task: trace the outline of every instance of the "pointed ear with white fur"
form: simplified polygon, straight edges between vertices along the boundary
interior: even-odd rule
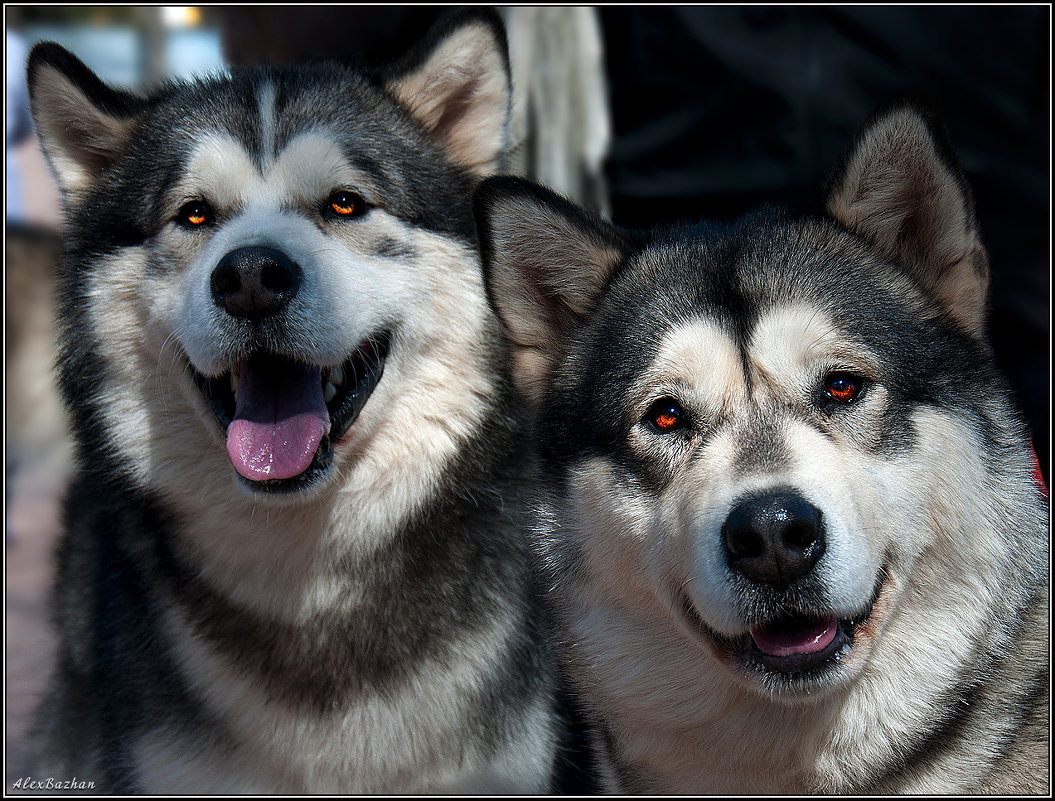
[[[614,271],[627,258],[632,246],[617,228],[544,188],[523,179],[501,176],[485,180],[474,193],[474,210],[484,266],[484,276],[489,299],[502,322],[512,347],[514,379],[530,403],[539,404],[567,333],[591,313]]]
[[[456,16],[433,31],[420,48],[384,79],[385,85],[413,116],[440,139],[454,159],[478,175],[492,174],[500,169],[508,144],[511,104],[511,82],[504,26],[495,12],[477,12]]]
[[[142,101],[130,93],[108,87],[81,61],[56,43],[44,42],[35,46],[29,56],[27,72],[31,109],[43,149],[64,193],[73,196],[92,186],[106,169],[123,153],[131,138]]]
[[[980,238],[970,193],[939,131],[918,110],[906,105],[883,115],[864,129],[852,149],[827,204],[828,212],[845,227],[872,243],[882,254],[901,265],[969,333],[977,337],[984,336],[989,277],[986,254]]]

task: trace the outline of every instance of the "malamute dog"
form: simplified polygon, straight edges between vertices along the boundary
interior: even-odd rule
[[[475,196],[488,288],[515,350],[517,379],[537,408],[543,478],[542,527],[572,680],[598,720],[611,789],[656,793],[955,792],[1046,792],[1048,787],[1048,502],[1032,476],[1029,440],[986,339],[987,264],[967,190],[938,130],[923,113],[902,105],[877,118],[854,144],[820,216],[765,211],[721,229],[684,228],[639,237],[623,232],[518,178],[490,178]]]
[[[502,158],[510,92],[504,33],[495,15],[477,13],[450,20],[398,68],[376,77],[332,66],[261,69],[157,88],[142,96],[106,86],[70,53],[50,42],[33,49],[28,71],[34,117],[67,205],[69,234],[61,291],[61,384],[75,430],[80,472],[67,501],[54,607],[60,638],[57,672],[42,711],[43,775],[89,781],[105,792],[416,792],[548,789],[557,733],[552,672],[522,534],[526,460],[499,327],[485,300],[471,214],[470,188]]]

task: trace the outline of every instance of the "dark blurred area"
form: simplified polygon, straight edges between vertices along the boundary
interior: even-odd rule
[[[614,221],[634,227],[694,218],[735,216],[765,201],[808,207],[820,201],[820,191],[857,130],[879,107],[904,97],[922,102],[944,121],[953,147],[971,184],[992,274],[992,338],[1000,364],[1014,386],[1032,425],[1035,446],[1046,479],[1050,478],[1050,6],[1013,7],[887,6],[863,7],[613,7],[600,9],[605,38],[613,131],[608,173]]]
[[[381,67],[402,56],[426,35],[435,22],[456,8],[451,6],[301,6],[297,7],[241,6],[227,9],[221,21],[223,55],[229,64],[243,66],[266,64],[297,64],[330,60],[365,68]]]

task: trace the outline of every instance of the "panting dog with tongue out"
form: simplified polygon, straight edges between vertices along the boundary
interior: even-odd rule
[[[497,321],[486,304],[469,200],[473,185],[502,162],[510,91],[504,32],[493,11],[455,15],[391,71],[368,75],[335,66],[254,69],[192,82],[161,85],[142,95],[107,86],[69,52],[48,42],[32,50],[28,73],[35,123],[66,200],[68,240],[61,289],[61,383],[78,446],[79,474],[68,496],[53,609],[60,637],[55,674],[40,713],[38,775],[91,780],[101,792],[218,793],[544,792],[549,786],[561,730],[554,709],[554,675],[523,536],[527,461]]]

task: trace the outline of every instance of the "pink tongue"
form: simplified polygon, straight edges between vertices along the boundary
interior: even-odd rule
[[[329,432],[330,420],[323,396],[320,368],[297,364],[278,357],[256,355],[241,366],[234,419],[227,429],[227,452],[237,472],[248,479],[256,481],[293,478],[308,469],[323,437]]]
[[[774,656],[786,656],[795,654],[814,653],[823,650],[834,640],[837,632],[837,623],[834,616],[820,621],[791,621],[763,626],[751,627],[751,634],[757,647],[764,653]]]

